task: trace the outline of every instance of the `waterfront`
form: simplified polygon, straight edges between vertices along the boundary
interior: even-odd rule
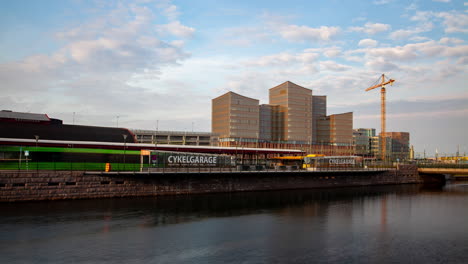
[[[413,184],[408,185],[260,192],[160,197],[9,203],[0,204],[1,215],[0,228],[0,262],[6,263],[250,263],[464,263],[468,255],[468,209],[468,181],[439,187],[425,187]]]

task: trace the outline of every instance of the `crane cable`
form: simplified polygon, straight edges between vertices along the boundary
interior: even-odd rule
[[[379,77],[378,78],[374,83],[371,83],[373,84],[367,87],[372,87],[380,83],[381,83],[381,76]],[[393,80],[387,76],[384,76],[389,80]]]

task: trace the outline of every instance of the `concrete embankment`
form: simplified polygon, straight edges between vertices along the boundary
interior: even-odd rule
[[[44,171],[21,172],[0,172],[0,202],[27,201],[38,200],[77,199],[92,198],[146,196],[230,192],[322,188],[394,184],[419,183],[423,182],[417,171],[417,166],[402,165],[398,168],[385,171],[316,171],[312,172],[298,171],[264,172],[212,172],[190,173],[186,172],[172,173],[108,173]]]

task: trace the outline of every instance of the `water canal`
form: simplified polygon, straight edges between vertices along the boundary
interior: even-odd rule
[[[460,182],[442,187],[426,187],[419,185],[408,185],[311,190],[303,190],[160,197],[9,203],[0,203],[0,263],[464,263],[468,257],[468,182]]]

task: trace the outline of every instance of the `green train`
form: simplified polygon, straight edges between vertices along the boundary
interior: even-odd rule
[[[148,151],[121,149],[81,148],[61,147],[28,146],[0,146],[0,170],[62,170],[85,171],[139,171],[146,168],[193,167],[229,167],[234,166],[234,162],[231,156],[225,155],[192,153],[165,151]]]

